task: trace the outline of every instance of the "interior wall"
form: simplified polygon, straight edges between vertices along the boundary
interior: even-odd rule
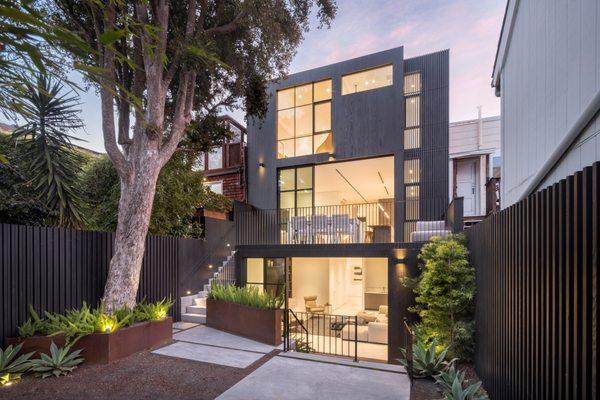
[[[365,290],[385,288],[385,291],[387,291],[388,285],[388,275],[387,277],[388,262],[387,258],[364,258],[365,272]]]
[[[317,304],[324,304],[329,302],[329,258],[292,258],[292,296],[298,308],[304,309],[304,296],[308,296],[317,295]]]

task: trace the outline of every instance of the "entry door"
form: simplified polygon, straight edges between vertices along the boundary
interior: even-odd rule
[[[464,197],[464,216],[472,216],[477,214],[477,159],[466,159],[456,161],[456,197]]]

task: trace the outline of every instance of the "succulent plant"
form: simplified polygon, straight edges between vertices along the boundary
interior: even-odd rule
[[[39,359],[32,360],[32,371],[36,372],[41,378],[46,378],[52,376],[59,377],[57,376],[66,375],[71,372],[80,364],[85,360],[80,357],[81,349],[71,352],[71,346],[66,346],[59,349],[53,341],[50,347],[50,355],[45,354],[41,354]]]

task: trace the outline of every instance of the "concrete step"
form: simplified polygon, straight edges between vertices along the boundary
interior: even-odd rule
[[[206,314],[206,308],[205,304],[204,306],[194,305],[196,306],[187,306],[186,311],[186,313],[197,314]]]
[[[185,313],[181,315],[181,320],[184,322],[191,322],[201,324],[205,324],[206,322],[206,316],[205,314]]]
[[[208,291],[201,291],[199,292],[198,293],[198,297],[201,298],[206,298],[208,295]]]
[[[199,297],[194,299],[194,304],[191,304],[194,306],[206,308],[206,297]]]

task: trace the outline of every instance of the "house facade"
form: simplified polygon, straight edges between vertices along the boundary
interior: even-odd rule
[[[306,339],[316,352],[395,362],[403,339],[402,319],[414,317],[406,310],[411,304],[410,290],[400,284],[401,277],[417,274],[416,260],[423,231],[445,233],[448,204],[448,50],[405,60],[402,47],[294,74],[270,86],[268,112],[263,120],[250,120],[248,126],[248,205],[235,204],[237,281],[285,297],[285,323],[293,339],[286,347]]]
[[[502,208],[507,207],[530,194],[561,180],[600,159],[600,58],[598,54],[600,16],[597,0],[577,1],[564,0],[537,2],[509,0],[507,7],[495,61],[492,84],[501,100],[502,150]]]
[[[200,153],[194,169],[199,170],[204,172],[205,183],[209,189],[216,193],[221,194],[233,200],[245,202],[247,197],[246,172],[245,168],[246,156],[246,130],[244,126],[228,115],[222,117],[224,124],[228,127],[233,137],[220,146],[216,146],[209,151]]]
[[[498,189],[501,175],[501,126],[500,116],[482,118],[480,110],[478,118],[450,123],[449,132],[449,198],[463,197],[464,220],[466,224],[475,223],[481,220],[487,215],[499,208],[500,200]]]

